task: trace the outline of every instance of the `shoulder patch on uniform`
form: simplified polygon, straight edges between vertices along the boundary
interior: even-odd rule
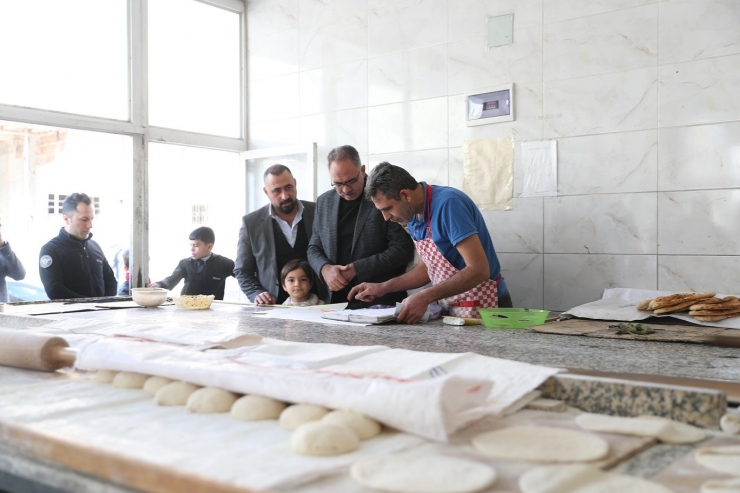
[[[47,268],[52,265],[53,260],[52,260],[51,256],[47,255],[43,255],[40,259],[39,263],[40,267],[45,268]]]

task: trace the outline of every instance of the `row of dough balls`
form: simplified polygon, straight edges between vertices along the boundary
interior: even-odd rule
[[[190,383],[159,376],[149,376],[142,373],[101,370],[94,376],[94,382],[109,383],[118,388],[141,389],[154,396],[154,403],[163,406],[185,406],[188,411],[195,413],[222,413],[229,412],[231,417],[238,420],[255,421],[277,419],[280,427],[294,432],[291,441],[291,449],[298,454],[324,456],[344,454],[357,449],[361,440],[372,438],[380,433],[381,425],[376,421],[360,413],[344,409],[331,411],[325,407],[309,404],[288,405],[283,402],[259,395],[248,395],[240,396],[227,390],[215,387],[201,387]]]

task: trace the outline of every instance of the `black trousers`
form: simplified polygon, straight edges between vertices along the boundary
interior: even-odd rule
[[[499,295],[498,300],[498,307],[501,308],[513,308],[513,304],[509,289],[504,293]]]

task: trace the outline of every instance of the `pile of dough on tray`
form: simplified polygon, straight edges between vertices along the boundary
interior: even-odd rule
[[[715,297],[716,293],[711,292],[703,293],[681,293],[645,300],[637,304],[637,309],[641,311],[651,311],[656,315],[673,313],[686,312],[698,321],[709,322],[718,321],[730,318],[740,317],[740,298],[733,296],[729,296],[722,298]]]

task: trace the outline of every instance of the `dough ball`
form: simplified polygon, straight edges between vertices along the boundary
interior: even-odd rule
[[[710,447],[699,449],[695,454],[695,458],[698,463],[712,470],[736,476],[740,476],[740,445],[732,445],[730,446],[724,446]]]
[[[594,466],[583,464],[543,466],[532,469],[523,474],[519,480],[519,487],[522,493],[614,493],[618,492],[661,493],[673,493],[669,489],[658,484],[636,477],[612,473],[606,473]]]
[[[186,382],[180,381],[175,381],[161,387],[156,393],[154,397],[154,400],[157,405],[166,406],[180,406],[186,404],[191,394],[200,388],[199,386]]]
[[[95,375],[93,380],[97,383],[108,384],[112,383],[115,377],[119,372],[110,370],[99,370]]]
[[[350,469],[352,479],[364,486],[377,490],[396,493],[471,493],[479,491],[493,484],[496,479],[496,472],[490,466],[473,461],[432,454],[406,453],[405,454],[385,455],[366,458],[355,462]]]
[[[380,433],[381,427],[378,422],[360,413],[346,409],[341,409],[330,412],[322,417],[322,422],[345,425],[354,431],[361,440],[372,438]]]
[[[703,440],[707,434],[702,430],[693,426],[657,416],[624,417],[610,416],[600,414],[584,413],[577,416],[575,421],[580,427],[592,431],[640,436],[654,437],[665,443],[676,444],[694,443]]]
[[[740,414],[736,413],[728,413],[723,415],[720,421],[720,426],[723,431],[730,434],[740,434]]]
[[[158,376],[153,376],[148,378],[144,384],[143,389],[146,392],[152,395],[155,395],[159,389],[168,384],[174,380],[164,377]]]
[[[358,448],[360,440],[356,434],[349,428],[345,426],[317,421],[311,421],[300,426],[295,430],[291,438],[291,449],[296,453],[304,455],[321,456],[329,456],[342,454],[350,452]]]
[[[313,421],[318,421],[330,411],[322,406],[307,404],[296,404],[288,407],[280,414],[279,421],[280,427],[287,430],[294,430],[303,424]]]
[[[149,376],[140,373],[130,372],[119,372],[114,378],[112,384],[115,387],[133,389],[141,389]]]
[[[734,478],[730,479],[714,479],[703,482],[700,490],[701,493],[740,493],[740,478]]]
[[[277,419],[286,407],[285,403],[270,398],[257,395],[245,395],[237,400],[232,406],[230,413],[232,418],[249,421],[253,421]]]
[[[606,456],[609,449],[608,443],[603,439],[595,435],[567,429],[538,426],[514,426],[478,435],[472,439],[473,446],[481,452],[494,457],[516,460],[551,462],[566,462],[598,460]]]
[[[195,391],[188,397],[186,407],[188,411],[195,413],[221,413],[228,412],[234,403],[238,399],[238,395],[225,389],[214,387],[204,387]]]

